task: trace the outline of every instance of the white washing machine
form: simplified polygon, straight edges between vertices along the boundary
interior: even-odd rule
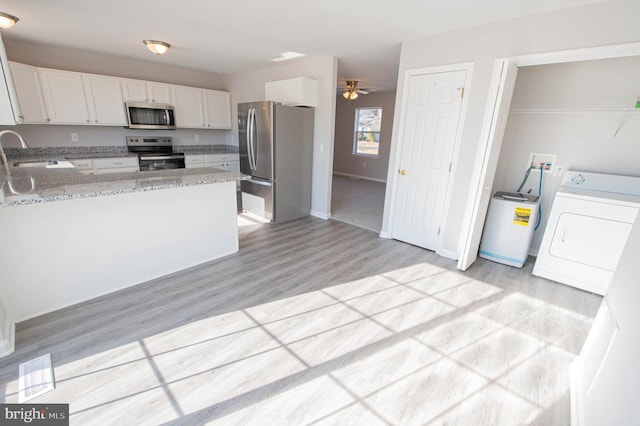
[[[575,171],[567,171],[563,177],[560,191],[556,193],[534,269],[533,274],[599,294],[604,295],[609,285],[625,246],[629,235],[640,210],[640,177],[635,177]]]
[[[506,192],[496,192],[491,200],[484,227],[478,256],[497,262],[516,267],[522,267],[527,259],[535,227],[538,220],[540,197],[532,195]]]

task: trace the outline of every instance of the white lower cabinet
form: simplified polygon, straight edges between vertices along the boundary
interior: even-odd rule
[[[134,172],[139,171],[139,163],[137,155],[136,157],[125,157],[103,158],[99,158],[93,159],[93,164],[94,174],[120,173],[123,172]]]
[[[93,174],[93,161],[90,159],[72,159],[74,160],[70,160],[76,169],[77,170],[81,173],[86,175]]]
[[[109,157],[105,158],[83,159],[76,159],[71,161],[75,168],[82,174],[104,174],[113,173],[134,172],[139,171],[139,166],[138,157]]]
[[[205,167],[204,156],[203,154],[185,154],[185,168],[189,169],[190,168],[198,168]]]

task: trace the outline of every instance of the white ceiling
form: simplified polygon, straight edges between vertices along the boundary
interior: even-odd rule
[[[175,65],[193,69],[225,74],[230,74],[276,66],[271,60],[286,51],[295,51],[313,55],[333,55],[339,58],[339,80],[355,79],[361,81],[360,86],[382,90],[395,89],[401,42],[436,33],[563,8],[598,2],[603,0],[310,0],[178,0],[113,0],[99,1],[77,0],[3,0],[0,11],[18,16],[20,20],[12,29],[3,31],[2,38],[54,45]],[[168,42],[173,46],[167,54],[157,57],[148,52],[142,43],[142,39],[155,39]]]

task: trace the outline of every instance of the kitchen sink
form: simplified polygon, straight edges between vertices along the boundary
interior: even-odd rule
[[[17,161],[13,163],[13,166],[22,168],[29,167],[35,167],[58,168],[74,168],[73,164],[69,161],[63,160],[47,159],[45,160],[29,160]]]

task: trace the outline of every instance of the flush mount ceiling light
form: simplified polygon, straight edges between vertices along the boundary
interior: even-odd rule
[[[12,15],[1,12],[0,13],[0,29],[8,29],[14,26],[16,24],[15,23],[20,19]]]
[[[285,61],[305,56],[307,54],[290,51],[288,52],[280,53],[281,57],[272,59],[273,62],[278,62]]]
[[[162,41],[152,40],[143,40],[143,42],[150,51],[155,54],[160,55],[166,53],[171,46],[171,45],[167,43]]]

